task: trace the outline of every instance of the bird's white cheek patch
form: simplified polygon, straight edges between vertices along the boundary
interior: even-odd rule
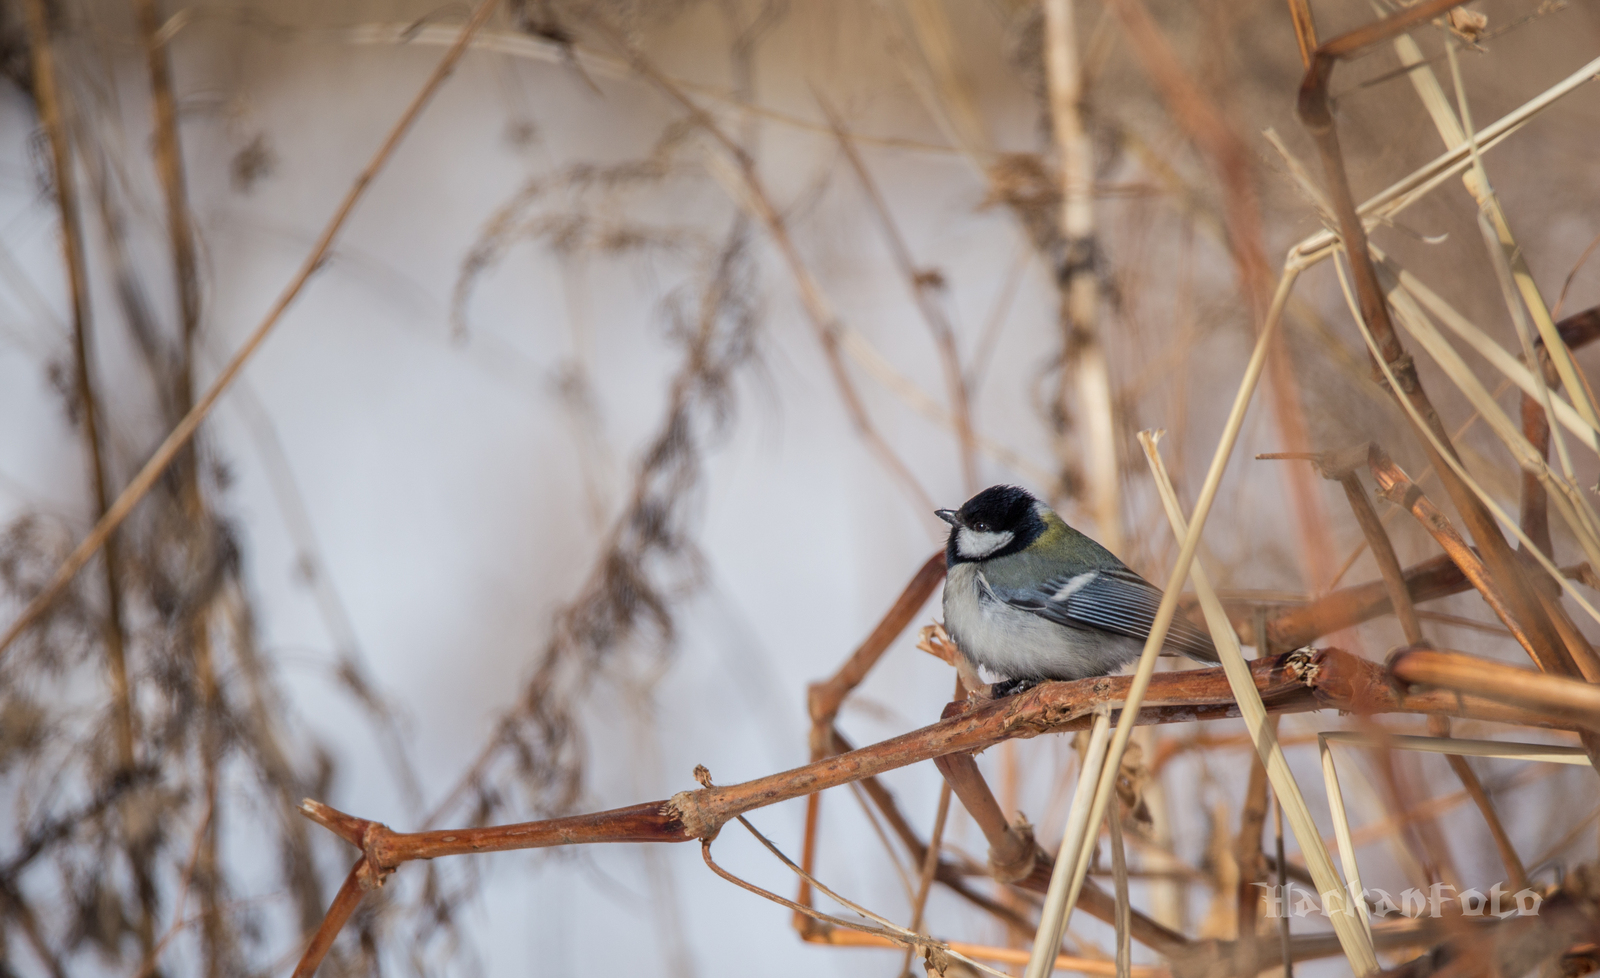
[[[1065,602],[1075,593],[1089,584],[1098,576],[1098,572],[1092,571],[1071,577],[1052,597],[1053,602]]]
[[[961,556],[971,559],[981,559],[1002,549],[1015,538],[1012,531],[988,532],[980,532],[964,527],[957,533],[957,549]]]

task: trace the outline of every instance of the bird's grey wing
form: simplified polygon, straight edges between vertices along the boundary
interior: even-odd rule
[[[1069,576],[1054,577],[1039,584],[1022,588],[995,588],[996,596],[1013,606],[1069,627],[1099,629],[1139,640],[1147,639],[1162,597],[1161,591],[1129,570],[1101,568]],[[1165,642],[1166,647],[1202,661],[1217,662],[1218,657],[1209,635],[1180,613],[1174,617]]]

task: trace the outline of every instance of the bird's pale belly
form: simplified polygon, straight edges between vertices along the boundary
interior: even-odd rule
[[[945,627],[961,650],[971,661],[1002,678],[1072,680],[1113,673],[1138,657],[1144,643],[1100,630],[1074,629],[1011,606],[990,595],[981,584],[978,564],[960,563],[950,570],[944,593]]]

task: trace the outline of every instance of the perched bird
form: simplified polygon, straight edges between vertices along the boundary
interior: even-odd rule
[[[994,686],[993,695],[1008,695],[1044,680],[1074,680],[1112,673],[1138,658],[1149,635],[1163,593],[1144,580],[1102,546],[1066,524],[1055,512],[1022,488],[1001,485],[983,490],[957,510],[941,509],[935,514],[952,526],[947,545],[947,578],[943,598],[945,628],[971,665],[981,666],[1007,681]],[[1181,614],[1174,617],[1163,647],[1204,662],[1219,661],[1211,637]]]

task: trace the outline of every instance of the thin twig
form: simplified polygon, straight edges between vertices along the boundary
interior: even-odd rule
[[[917,892],[913,904],[911,921],[908,929],[915,933],[923,933],[923,917],[926,904],[939,862],[941,846],[952,795],[950,785],[944,782],[940,788],[934,824],[922,866]],[[911,962],[911,951],[909,947],[901,972],[902,978],[909,978]]]
[[[709,157],[730,171],[731,185],[726,188],[737,205],[746,210],[763,225],[785,261],[796,284],[804,310],[823,351],[838,393],[862,440],[921,512],[931,513],[935,505],[913,473],[874,424],[843,362],[840,325],[810,269],[802,260],[782,214],[767,191],[748,152],[724,132],[710,116],[603,16],[593,12],[590,21],[612,45],[624,54],[630,65],[680,108],[722,149],[722,155]],[[722,175],[714,164],[713,176]]]

